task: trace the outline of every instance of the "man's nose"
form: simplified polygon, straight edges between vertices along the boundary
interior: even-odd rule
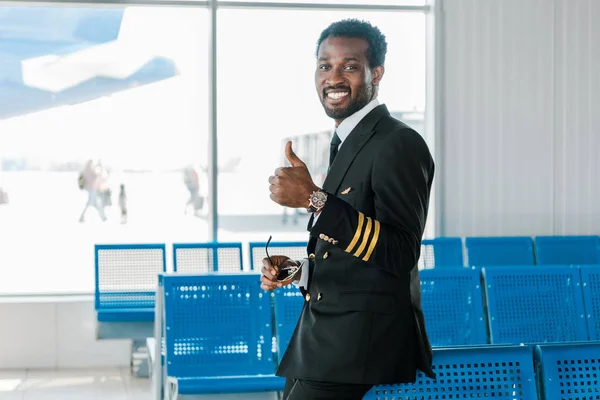
[[[331,69],[327,77],[326,82],[328,86],[332,86],[334,87],[344,82],[344,79],[342,74],[340,70],[336,68],[332,68],[334,69]]]

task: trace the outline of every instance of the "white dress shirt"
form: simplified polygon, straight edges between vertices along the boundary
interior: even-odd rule
[[[378,100],[375,98],[364,107],[341,122],[335,131],[340,139],[341,142],[338,147],[338,151],[341,148],[345,140],[364,117],[380,104]],[[300,279],[292,283],[295,285],[306,288],[308,283],[309,268],[305,267],[308,263],[308,259],[306,257],[305,259],[296,261],[299,263],[302,270]],[[313,226],[318,221],[320,213],[313,218]]]

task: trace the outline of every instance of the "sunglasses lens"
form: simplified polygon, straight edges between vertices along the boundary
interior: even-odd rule
[[[288,280],[296,274],[300,268],[296,263],[291,260],[287,260],[280,268],[277,277],[277,281],[282,282]],[[273,266],[273,263],[268,252],[268,246],[272,238],[270,235],[265,247],[265,250],[267,257]]]
[[[280,281],[284,281],[295,275],[299,269],[298,265],[293,264],[291,265],[282,266],[277,276],[277,280]]]

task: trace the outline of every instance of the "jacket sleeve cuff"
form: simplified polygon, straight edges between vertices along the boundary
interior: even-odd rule
[[[346,252],[365,261],[369,261],[374,253],[382,235],[382,227],[379,221],[364,214],[358,211],[346,202],[335,196],[329,195],[325,206],[320,214],[319,218],[313,226],[310,232],[313,237],[327,240],[331,240]]]
[[[307,288],[308,284],[309,270],[308,263],[308,259],[304,258],[306,259],[298,260],[300,264],[301,271],[301,275],[300,279],[292,282],[295,286],[305,288]]]
[[[310,231],[311,236],[318,237],[320,233],[327,232],[331,232],[332,228],[336,226],[343,218],[344,214],[341,208],[348,205],[345,202],[330,194],[328,194],[328,198],[324,207],[319,214],[319,215],[314,218],[312,227]]]

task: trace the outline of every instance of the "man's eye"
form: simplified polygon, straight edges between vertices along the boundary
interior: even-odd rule
[[[344,68],[347,70],[355,70],[357,69],[356,66],[352,65],[349,65]]]
[[[326,65],[319,65],[319,69],[322,70],[326,70],[330,68]]]

